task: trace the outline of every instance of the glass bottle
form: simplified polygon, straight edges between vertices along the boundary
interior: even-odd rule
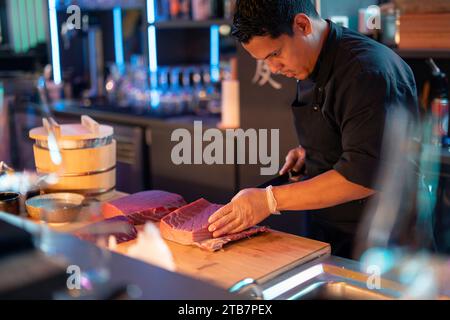
[[[447,142],[449,117],[449,107],[448,84],[448,80],[446,74],[439,69],[433,59],[429,59],[427,62],[431,69],[432,73],[430,107],[433,130],[432,137],[432,144],[440,146]]]

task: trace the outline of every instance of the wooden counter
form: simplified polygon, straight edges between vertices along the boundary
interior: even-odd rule
[[[248,278],[259,279],[273,273],[277,274],[296,264],[304,263],[316,258],[330,253],[330,248],[328,244],[276,231],[271,230],[267,233],[255,236],[251,238],[228,244],[223,250],[214,253],[208,252],[192,246],[185,246],[166,241],[173,255],[178,272],[209,282],[226,289],[243,279]],[[127,249],[136,242],[132,241],[118,246],[118,252],[126,255]]]
[[[245,278],[252,278],[256,280],[271,275],[278,274],[295,265],[302,264],[324,255],[330,254],[331,250],[328,244],[276,231],[270,230],[269,232],[226,245],[222,251],[212,253],[193,246],[185,246],[169,241],[165,241],[172,253],[177,268],[177,272],[194,277],[227,289]],[[136,240],[118,245],[117,252],[126,255],[130,247],[135,244]],[[122,193],[115,193],[97,200],[105,201],[119,198],[126,195]],[[93,206],[91,210],[96,211],[100,210],[101,201]],[[66,226],[58,231],[71,232]],[[137,229],[142,230],[143,226]]]

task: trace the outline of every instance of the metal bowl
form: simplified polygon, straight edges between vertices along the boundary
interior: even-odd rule
[[[49,194],[38,196],[28,199],[25,203],[28,214],[32,219],[37,220],[44,221],[48,223],[67,223],[76,221],[83,207],[85,197],[81,195],[72,193],[56,193],[52,194]]]

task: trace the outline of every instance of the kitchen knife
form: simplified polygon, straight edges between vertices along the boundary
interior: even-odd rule
[[[280,175],[266,182],[265,182],[256,188],[262,188],[260,189],[266,188],[269,186],[279,186],[300,180],[304,180],[308,177],[306,177],[306,171],[304,166],[303,169],[299,172],[290,171],[290,172],[283,175]]]

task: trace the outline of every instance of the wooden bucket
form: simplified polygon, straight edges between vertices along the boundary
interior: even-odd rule
[[[89,117],[82,115],[81,124],[58,125],[53,119],[43,119],[44,126],[30,130],[30,137],[35,140],[34,149],[35,164],[37,172],[41,174],[56,174],[58,178],[56,183],[48,186],[46,191],[55,192],[74,192],[89,196],[97,196],[114,190],[116,185],[116,142],[113,138],[114,131],[112,127],[100,125]]]

